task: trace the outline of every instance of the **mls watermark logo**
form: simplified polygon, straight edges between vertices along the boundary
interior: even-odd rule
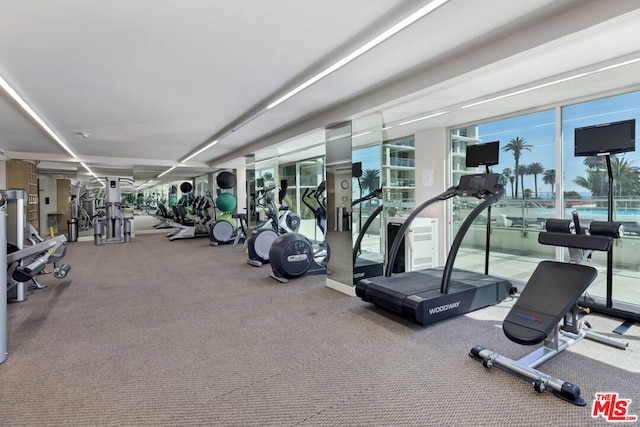
[[[622,399],[618,397],[618,393],[596,393],[592,409],[592,417],[595,418],[602,417],[611,422],[634,422],[638,419],[637,415],[629,415],[628,413],[631,402],[631,399]]]

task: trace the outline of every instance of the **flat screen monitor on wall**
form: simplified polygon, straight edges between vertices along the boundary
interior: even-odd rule
[[[481,144],[468,145],[466,155],[466,167],[492,166],[499,163],[499,141],[495,141]]]
[[[574,147],[575,151],[575,156],[594,156],[608,154],[614,154],[635,151],[635,119],[628,120],[589,126],[575,129]]]

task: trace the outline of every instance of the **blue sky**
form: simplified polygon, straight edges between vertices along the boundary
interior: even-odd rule
[[[353,151],[352,156],[352,163],[362,162],[362,168],[363,172],[368,169],[375,169],[381,171],[381,147],[377,145]]]
[[[586,176],[582,158],[576,158],[573,153],[574,133],[575,128],[636,118],[636,134],[640,119],[640,91],[627,94],[569,106],[562,109],[563,123],[563,148],[565,181],[564,191],[576,191],[588,197],[589,192],[573,183],[576,176]],[[524,151],[520,158],[520,164],[541,163],[545,169],[556,169],[555,138],[555,110],[548,110],[523,116],[480,125],[478,126],[479,138],[484,142],[499,140],[501,149],[516,137],[524,138],[527,143],[535,146],[529,151]],[[511,152],[500,152],[500,164],[494,167],[493,171],[500,172],[507,167],[514,169],[515,162]],[[633,161],[640,167],[640,157],[636,151],[624,154],[626,158]],[[534,189],[534,176],[525,176],[525,188]],[[538,191],[550,191],[550,186],[543,183],[540,177],[538,177]]]

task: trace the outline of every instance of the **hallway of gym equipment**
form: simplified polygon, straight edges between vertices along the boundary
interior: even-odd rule
[[[605,425],[605,420],[590,417],[595,392],[617,392],[623,399],[631,399],[630,414],[640,414],[640,356],[640,326],[632,326],[625,335],[630,347],[623,351],[590,342],[581,342],[545,364],[545,371],[580,385],[588,407],[575,407],[547,393],[537,394],[529,383],[494,369],[486,370],[467,355],[477,343],[516,357],[530,350],[506,340],[499,325],[513,302],[509,301],[425,328],[392,316],[360,300],[325,287],[325,276],[308,276],[282,284],[269,277],[269,265],[257,269],[245,263],[246,255],[238,246],[210,247],[208,239],[168,241],[163,233],[143,234],[141,228],[131,243],[97,246],[85,240],[68,244],[67,258],[74,268],[62,282],[44,275],[42,280],[48,287],[33,292],[25,302],[8,306],[8,358],[0,367],[0,426],[84,425],[321,426],[335,425],[406,426]],[[588,317],[595,330],[608,334],[621,322],[593,314]]]

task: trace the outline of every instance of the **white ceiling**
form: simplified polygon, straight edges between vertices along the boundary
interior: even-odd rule
[[[378,113],[388,126],[431,113],[448,113],[387,131],[402,136],[421,128],[457,125],[570,100],[625,90],[640,85],[640,62],[528,91],[535,86],[628,59],[640,58],[640,3],[636,0],[527,0],[452,0],[350,63],[269,111],[264,107],[429,2],[425,0],[324,0],[320,1],[272,0],[237,2],[214,0],[112,0],[100,3],[81,0],[0,0],[0,73],[79,158],[74,159],[39,128],[4,91],[0,91],[0,145],[10,158],[37,160],[45,171],[76,170],[81,160],[99,175],[133,175],[138,184],[153,178],[222,135],[220,142],[164,176],[168,180],[187,178],[224,166],[266,147],[289,140],[288,151],[316,144],[323,133],[314,131],[328,124]],[[464,109],[458,107],[520,90],[525,92]]]

